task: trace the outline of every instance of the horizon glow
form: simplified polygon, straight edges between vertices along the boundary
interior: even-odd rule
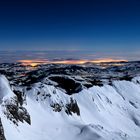
[[[27,66],[28,66],[28,65],[33,67],[37,66],[41,64],[80,64],[91,63],[95,64],[94,63],[96,64],[101,63],[118,62],[128,62],[128,60],[120,59],[116,60],[118,59],[106,58],[105,58],[103,59],[89,60],[59,60],[55,61],[43,60],[35,60],[37,59],[31,60],[19,60],[16,62],[20,62],[22,65]]]

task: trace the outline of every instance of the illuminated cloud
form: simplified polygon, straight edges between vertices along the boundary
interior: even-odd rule
[[[34,66],[32,67],[42,64],[84,64],[89,62],[92,63],[97,63],[112,62],[121,62],[122,61],[127,62],[127,60],[121,59],[117,59],[107,58],[103,58],[105,59],[90,60],[57,60],[53,61],[47,60],[36,60],[38,59],[30,60],[19,60],[18,63],[19,61],[22,65],[26,66],[27,65]]]

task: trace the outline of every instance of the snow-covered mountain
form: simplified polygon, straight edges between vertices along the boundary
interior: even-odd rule
[[[100,66],[88,64],[83,66],[75,65],[43,65],[32,69],[29,67],[24,67],[19,64],[1,64],[0,71],[3,75],[0,76],[0,140],[73,140],[140,140],[140,89],[139,62],[129,63],[117,66],[111,64]]]

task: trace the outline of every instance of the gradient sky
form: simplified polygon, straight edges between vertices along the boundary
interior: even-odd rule
[[[110,57],[123,58],[133,60],[139,59],[140,49],[140,0],[43,0],[13,0],[9,1],[5,0],[1,0],[0,3],[0,57],[3,58],[4,52],[9,51],[4,54],[11,54],[10,58],[18,56],[19,60],[23,52],[27,55],[34,51],[35,51],[37,55],[39,50],[42,55],[36,57],[40,57],[47,58],[45,57],[62,58],[64,54],[64,58],[87,58],[91,59],[103,57]],[[20,56],[18,51],[22,52]],[[35,53],[32,53],[31,57]]]

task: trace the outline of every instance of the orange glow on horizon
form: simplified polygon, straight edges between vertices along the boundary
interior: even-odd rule
[[[123,61],[124,62],[129,62],[127,60],[121,59],[117,59],[107,58],[103,58],[105,59],[90,60],[62,60],[56,61],[42,60],[35,60],[37,59],[33,60],[19,60],[18,63],[19,61],[22,65],[27,66],[28,65],[33,67],[37,66],[41,64],[84,64],[89,62],[90,63],[94,63],[99,64],[97,63],[102,63],[109,62],[107,63],[112,62],[119,62]]]
[[[22,65],[27,66],[28,65],[34,67],[40,64],[46,64],[50,61],[44,60],[38,60],[34,59],[36,60],[19,60],[18,63],[19,61]]]
[[[110,58],[107,58],[103,59],[92,60],[89,62],[96,63],[102,63],[109,62],[107,63],[112,62],[122,62],[120,61],[129,62],[127,60],[121,59],[114,59]]]

